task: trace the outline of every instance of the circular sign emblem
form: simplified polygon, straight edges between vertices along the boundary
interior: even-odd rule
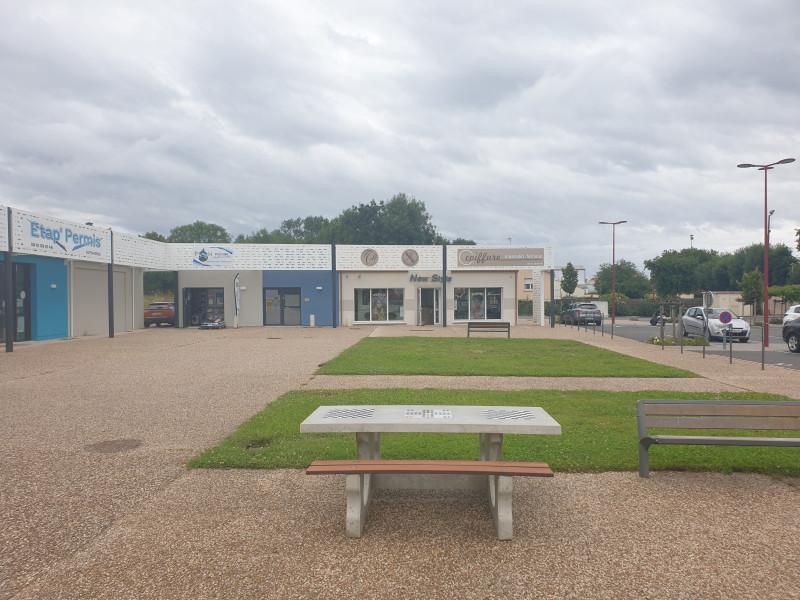
[[[361,262],[366,266],[370,267],[376,265],[379,257],[377,252],[373,249],[365,249],[361,254]]]
[[[729,311],[724,311],[720,313],[719,321],[720,320],[723,324],[727,324],[730,323],[732,319],[732,315]]]
[[[403,252],[401,259],[404,264],[409,267],[413,267],[418,263],[419,259],[419,255],[414,249],[408,249]]]

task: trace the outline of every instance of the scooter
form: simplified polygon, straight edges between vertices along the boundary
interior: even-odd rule
[[[655,311],[654,315],[650,319],[650,324],[655,326],[659,324],[659,322],[666,323],[666,315],[659,311]]]

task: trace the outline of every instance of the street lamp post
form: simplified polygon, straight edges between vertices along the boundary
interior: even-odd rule
[[[616,298],[615,289],[615,226],[627,222],[625,219],[621,221],[613,222],[599,222],[599,224],[605,224],[612,225],[612,299],[611,322],[612,322],[611,329],[611,336],[613,340],[615,317],[615,302]]]
[[[788,164],[794,162],[795,158],[785,158],[785,159],[764,165],[760,165],[745,163],[737,165],[738,168],[755,168],[764,171],[764,306],[763,310],[764,326],[764,335],[763,346],[769,347],[769,318],[768,301],[769,297],[768,284],[768,263],[769,241],[769,221],[768,206],[767,183],[767,174],[769,170],[773,169],[775,165]]]

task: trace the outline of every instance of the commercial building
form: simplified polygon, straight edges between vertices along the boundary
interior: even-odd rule
[[[193,327],[211,319],[223,318],[229,326],[349,326],[363,323],[441,326],[473,320],[515,321],[523,272],[534,300],[534,324],[545,324],[543,272],[554,267],[550,247],[526,248],[459,246],[396,246],[232,244],[168,244],[102,228],[78,224],[9,207],[0,207],[0,250],[2,254],[0,285],[0,317],[3,341],[10,330],[13,341],[54,339],[128,331],[143,327],[143,272],[164,270],[174,274],[176,326]]]

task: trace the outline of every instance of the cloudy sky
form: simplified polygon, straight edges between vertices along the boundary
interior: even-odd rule
[[[800,2],[785,0],[576,1],[568,3],[537,0],[454,1],[158,0],[5,0],[0,7],[0,204],[132,233],[161,232],[198,220],[222,224],[233,235],[278,227],[284,219],[317,215],[333,218],[345,208],[403,192],[424,202],[438,230],[448,238],[465,237],[484,245],[552,245],[557,264],[585,265],[589,275],[611,259],[611,228],[597,222],[628,220],[616,230],[616,256],[641,264],[665,250],[694,246],[726,252],[764,240],[763,173],[735,167],[741,162],[766,163],[800,155]],[[769,208],[774,210],[771,241],[795,247],[800,220],[800,161],[769,172]]]

